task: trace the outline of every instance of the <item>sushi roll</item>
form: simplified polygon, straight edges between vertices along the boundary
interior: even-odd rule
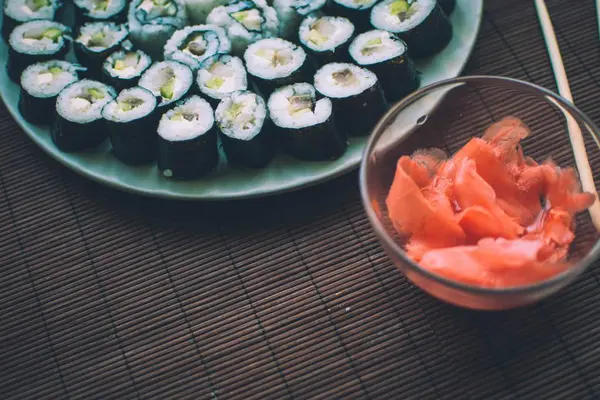
[[[176,102],[188,94],[193,84],[193,74],[191,70],[187,65],[174,61],[161,61],[152,65],[141,77],[138,85],[151,91],[158,99],[158,107],[160,112],[173,107]]]
[[[407,45],[395,35],[389,32],[381,30],[372,30],[359,35],[354,39],[350,46],[350,54],[355,63],[372,71],[376,74],[382,85],[388,102],[398,101],[419,87],[420,78],[415,68],[414,63],[407,53]]]
[[[356,28],[357,32],[363,32],[371,28],[370,15],[372,8],[379,0],[331,0],[329,4],[329,14],[344,17],[353,22]]]
[[[174,108],[163,114],[158,125],[158,168],[161,175],[167,178],[178,179],[193,179],[198,178],[208,173],[218,165],[219,157],[217,142],[217,132],[214,121],[214,114],[213,110],[206,100],[194,95],[185,99]]]
[[[68,85],[78,80],[78,67],[68,62],[59,60],[53,60],[32,64],[26,68],[21,76],[21,85],[20,96],[18,106],[20,113],[24,119],[31,123],[38,124],[46,124],[52,122],[56,113],[55,111],[56,99],[59,93]]]
[[[81,25],[88,22],[113,21],[111,22],[122,23],[126,22],[128,1],[124,0],[75,0],[73,1],[75,8],[75,20],[77,25]]]
[[[265,167],[273,158],[275,149],[271,126],[267,122],[267,108],[263,98],[249,91],[240,91],[227,96],[221,101],[216,109],[215,115],[220,137],[227,160],[232,164],[255,168]]]
[[[113,87],[119,91],[126,88],[136,86],[142,74],[149,68],[152,63],[150,56],[140,50],[117,50],[110,55],[103,63],[102,76],[102,81]]]
[[[206,23],[223,27],[226,31],[232,42],[232,52],[236,55],[241,57],[249,44],[263,38],[276,37],[279,35],[279,22],[276,11],[263,0],[234,0],[225,6],[221,6],[213,9],[207,18]]]
[[[187,65],[195,72],[203,61],[216,54],[223,53],[229,53],[231,50],[231,42],[224,29],[215,25],[198,25],[184,28],[175,32],[165,45],[164,54],[164,59],[178,61]]]
[[[262,95],[267,98],[276,88],[298,82],[307,81],[311,78],[314,73],[313,67],[310,63],[304,50],[300,47],[288,41],[278,38],[269,38],[260,40],[250,45],[244,54],[244,58],[248,73],[252,76]]]
[[[355,27],[348,18],[319,15],[315,13],[306,17],[302,22],[299,29],[299,38],[302,45],[317,61],[320,66],[335,61],[349,61],[348,49],[355,31]]]
[[[331,99],[333,106],[333,114],[344,118],[337,118],[337,128],[344,130],[350,136],[365,136],[369,134],[380,118],[389,108],[381,86],[375,73],[350,63],[331,63],[322,67],[315,75],[315,88],[322,95]]]
[[[346,132],[340,129],[336,129],[331,101],[328,97],[319,98],[313,85],[306,83],[297,83],[280,88],[275,91],[268,100],[268,111],[275,128],[278,140],[286,151],[298,159],[309,161],[325,161],[337,159],[344,153],[348,145]]]
[[[4,0],[4,16],[2,24],[2,36],[5,41],[8,41],[11,32],[17,25],[34,20],[58,20],[63,11],[64,6],[61,0]]]
[[[102,114],[112,147],[112,152],[118,160],[130,165],[138,165],[151,162],[156,159],[157,151],[157,135],[158,115],[156,111],[157,100],[153,93],[141,87],[133,87],[121,91],[116,98],[107,103],[102,109]]]
[[[439,52],[449,43],[453,34],[452,26],[447,16],[442,10],[436,0],[384,0],[373,7],[371,14],[371,23],[373,27],[395,33],[407,43],[409,54],[414,58],[422,58],[430,56]]]
[[[89,22],[80,27],[79,33],[74,42],[75,55],[78,60],[83,66],[87,68],[86,77],[93,79],[100,79],[104,62],[109,55],[120,47],[128,35],[128,30],[124,24],[117,24],[113,22]]]
[[[111,87],[97,81],[83,79],[70,84],[63,89],[58,96],[56,103],[56,117],[51,130],[51,137],[56,147],[65,152],[75,152],[97,147],[106,140],[107,135],[101,113],[104,106],[116,96],[116,91]]]
[[[449,16],[454,11],[456,4],[456,0],[438,0],[438,2],[444,13]]]
[[[17,83],[20,81],[21,74],[27,66],[36,62],[47,61],[54,59],[64,59],[69,49],[69,42],[65,37],[70,33],[69,28],[62,24],[53,21],[35,20],[18,25],[11,33],[9,39],[9,46],[7,62],[7,73],[10,79]]]
[[[287,40],[296,41],[299,27],[304,17],[323,8],[326,4],[328,0],[273,0],[273,6],[277,12],[281,27],[280,32],[281,37]]]
[[[247,73],[242,60],[237,57],[225,54],[218,54],[206,60],[198,71],[196,82],[201,93],[209,102],[215,108],[219,101],[233,92],[246,90],[248,87]]]
[[[213,8],[225,5],[231,0],[185,0],[186,8],[190,23],[194,25],[203,24],[205,23],[207,17]]]
[[[185,6],[182,0],[132,0],[129,6],[128,17],[128,25],[130,32],[130,38],[134,45],[149,55],[155,60],[162,60],[164,47],[169,38],[173,35],[176,30],[184,28],[187,24],[187,14]]]

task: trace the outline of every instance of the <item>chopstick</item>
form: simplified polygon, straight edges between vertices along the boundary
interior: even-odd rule
[[[567,127],[569,134],[571,146],[572,147],[583,190],[596,194],[596,201],[588,210],[593,223],[596,229],[600,231],[600,203],[595,185],[592,171],[589,162],[581,130],[575,120],[571,117],[567,115]],[[544,0],[535,0],[536,9],[549,55],[558,88],[559,94],[573,104],[573,99],[562,58],[548,10]],[[600,4],[600,0],[596,1]]]

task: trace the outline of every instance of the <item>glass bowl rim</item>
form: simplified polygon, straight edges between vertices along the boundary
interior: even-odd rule
[[[596,142],[600,144],[600,131],[594,122],[571,102],[559,95],[534,83],[508,77],[488,75],[470,75],[441,80],[418,89],[390,107],[388,111],[381,117],[371,132],[364,148],[359,171],[359,185],[362,203],[370,223],[378,237],[394,254],[399,256],[410,270],[424,275],[429,279],[454,289],[465,291],[475,294],[525,294],[538,292],[552,287],[569,277],[578,275],[585,271],[600,255],[600,238],[596,241],[591,250],[578,262],[564,271],[550,278],[532,284],[499,288],[477,286],[463,283],[449,279],[425,269],[408,257],[405,252],[393,239],[387,232],[377,216],[370,202],[367,186],[367,168],[368,160],[375,145],[385,130],[401,110],[427,95],[443,87],[461,83],[480,82],[488,82],[494,84],[504,84],[525,88],[540,95],[552,98],[559,105],[568,111],[578,123],[582,122],[588,127]]]

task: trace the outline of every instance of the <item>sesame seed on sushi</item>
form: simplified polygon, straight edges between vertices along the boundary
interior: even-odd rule
[[[51,137],[55,145],[64,152],[76,152],[97,147],[106,140],[107,134],[101,114],[102,108],[117,95],[113,88],[98,81],[83,79],[70,84],[63,89],[58,96],[56,103],[56,111],[57,115],[51,130]]]
[[[89,22],[81,26],[78,34],[74,42],[75,55],[78,60],[83,66],[87,68],[86,77],[94,79],[100,79],[104,62],[107,57],[113,52],[118,49],[128,36],[128,31],[125,24],[117,24],[113,22]]]
[[[154,64],[146,70],[139,80],[139,86],[143,87],[151,91],[158,99],[158,107],[161,112],[173,107],[177,101],[181,99],[189,93],[193,83],[193,74],[191,70],[187,65],[174,61],[161,61]]]
[[[315,88],[321,94],[331,99],[333,106],[334,114],[342,117],[337,119],[337,128],[346,131],[349,136],[365,136],[369,134],[383,114],[387,111],[388,105],[381,85],[375,73],[350,63],[330,63],[322,67],[315,75]]]
[[[126,88],[132,87],[137,85],[142,74],[149,68],[152,63],[150,56],[140,50],[117,50],[107,57],[103,64],[102,77],[102,81],[113,87],[119,91]]]
[[[190,26],[175,32],[165,45],[164,52],[164,59],[178,61],[187,65],[194,71],[198,69],[203,61],[216,54],[231,52],[231,41],[223,28],[215,25],[198,25],[196,26]]]
[[[430,56],[439,52],[449,43],[453,34],[453,28],[447,16],[442,10],[436,0],[384,0],[373,7],[371,14],[371,25],[377,29],[386,30],[396,34],[407,43],[409,54],[414,58],[422,58]]]
[[[329,16],[313,13],[306,17],[302,22],[299,29],[299,38],[302,45],[317,61],[321,65],[336,61],[340,62],[349,60],[348,51],[349,45],[355,32],[355,27],[349,19],[342,17]]]
[[[209,102],[214,108],[225,97],[234,92],[246,90],[248,86],[247,72],[241,59],[237,57],[226,54],[217,54],[204,61],[197,73],[196,82],[201,93]]]
[[[35,124],[46,124],[52,122],[56,114],[55,106],[58,94],[68,85],[78,80],[78,67],[71,63],[60,60],[51,60],[44,62],[36,63],[29,66],[25,69],[21,76],[20,83],[21,87],[18,105],[19,110],[24,119]]]
[[[36,62],[47,61],[54,59],[64,59],[69,49],[69,41],[65,38],[70,32],[68,27],[57,22],[41,20],[34,20],[17,26],[11,33],[9,39],[9,48],[6,68],[9,78],[13,81],[18,83],[22,73],[27,66]]]
[[[309,161],[325,161],[337,159],[344,153],[348,145],[346,132],[340,129],[336,129],[331,99],[324,97],[319,97],[313,85],[306,83],[297,83],[277,89],[270,97],[267,103],[270,118],[274,125],[278,140],[289,154],[299,159]]]
[[[275,151],[275,145],[272,127],[267,117],[267,107],[264,99],[255,93],[248,91],[240,91],[223,98],[216,109],[215,114],[220,137],[227,160],[232,164],[254,168],[261,168],[266,166],[273,158]]]
[[[60,0],[4,0],[4,15],[2,25],[2,36],[5,41],[8,41],[11,32],[17,25],[34,20],[49,20],[54,21],[59,19],[64,8],[64,3]]]
[[[218,165],[219,157],[217,142],[217,133],[213,110],[207,101],[196,95],[187,98],[178,103],[175,107],[162,115],[158,128],[158,168],[161,175],[166,178],[185,180],[198,178],[210,172]]]
[[[121,91],[116,98],[107,103],[101,111],[112,147],[112,152],[117,159],[129,165],[138,165],[148,163],[155,160],[157,152],[157,135],[158,115],[156,111],[157,100],[153,93],[141,87],[134,87]]]

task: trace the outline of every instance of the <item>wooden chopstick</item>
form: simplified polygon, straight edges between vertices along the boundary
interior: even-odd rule
[[[600,203],[593,177],[580,127],[572,117],[567,116],[567,127],[569,134],[571,146],[572,147],[583,190],[592,193],[596,194],[596,201],[588,210],[593,223],[600,232]],[[557,84],[559,93],[565,99],[573,103],[573,99],[562,58],[548,10],[544,0],[535,0],[536,9],[548,51],[550,60]]]

